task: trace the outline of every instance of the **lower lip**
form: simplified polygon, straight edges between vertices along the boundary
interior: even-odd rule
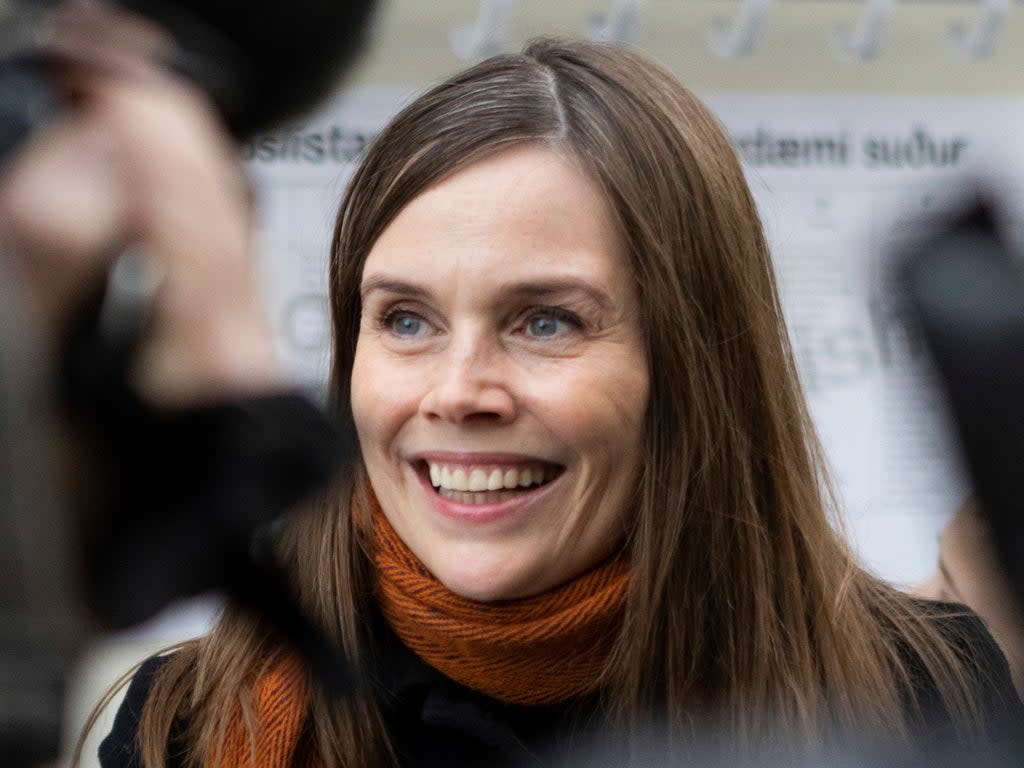
[[[518,494],[505,501],[481,504],[468,504],[455,501],[441,496],[422,472],[416,472],[418,478],[435,510],[443,517],[461,522],[484,524],[515,517],[524,513],[530,507],[542,499],[561,478],[561,475],[532,491]]]

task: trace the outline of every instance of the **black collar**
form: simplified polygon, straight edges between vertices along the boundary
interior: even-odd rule
[[[457,683],[429,665],[402,643],[378,611],[374,609],[371,623],[373,656],[370,666],[372,683],[399,752],[409,754],[406,744],[418,753],[417,759],[405,761],[408,765],[444,764],[440,754],[436,763],[419,760],[425,752],[440,752],[447,755],[448,764],[531,765],[549,764],[548,756],[567,748],[566,738],[589,730],[588,725],[598,710],[597,696],[546,706],[524,706],[505,703]]]

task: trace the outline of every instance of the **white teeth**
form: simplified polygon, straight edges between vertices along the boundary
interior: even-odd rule
[[[428,471],[431,484],[436,488],[449,491],[472,494],[488,493],[505,490],[523,489],[539,485],[554,478],[556,472],[547,470],[542,466],[503,468],[467,467],[463,466],[453,467],[438,463],[428,462]]]
[[[482,469],[477,468],[472,470],[469,477],[468,486],[465,490],[476,492],[487,490],[488,480],[487,473]]]
[[[487,481],[487,490],[492,491],[501,489],[503,486],[503,472],[499,469],[494,469],[490,474]]]
[[[438,491],[439,495],[463,504],[483,504],[500,502],[508,499],[507,493],[503,491],[471,492],[465,492],[440,488]]]

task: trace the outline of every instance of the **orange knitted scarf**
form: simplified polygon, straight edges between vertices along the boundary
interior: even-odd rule
[[[595,690],[600,682],[624,610],[629,565],[624,557],[613,558],[561,587],[532,598],[485,605],[454,595],[430,574],[394,531],[382,513],[375,514],[375,550],[376,598],[384,616],[401,640],[428,664],[463,685],[508,703],[534,705],[557,703]]]
[[[257,727],[252,735],[240,708],[229,723],[220,754],[208,757],[204,764],[205,768],[294,768],[297,749],[308,710],[309,700],[305,666],[297,654],[291,653],[284,656],[259,679],[254,689],[250,717]]]
[[[621,621],[628,582],[628,564],[624,558],[614,558],[555,590],[527,599],[494,604],[480,604],[454,595],[432,576],[407,547],[377,508],[374,515],[376,596],[383,615],[401,640],[431,666],[463,685],[509,703],[532,705],[556,703],[593,691],[599,685],[616,631]],[[212,756],[206,761],[206,768],[295,768],[298,747],[309,706],[309,693],[304,664],[295,654],[285,655],[256,682],[249,719],[239,709],[229,724],[219,760]],[[246,721],[258,724],[253,739]]]

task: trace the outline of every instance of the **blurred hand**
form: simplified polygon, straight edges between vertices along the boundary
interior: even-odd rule
[[[67,115],[35,136],[0,178],[0,234],[5,252],[20,268],[50,329],[58,334],[87,289],[126,245],[137,246],[150,256],[162,276],[152,322],[138,362],[137,384],[142,394],[158,402],[185,403],[272,389],[281,385],[269,325],[263,312],[252,234],[250,191],[233,145],[204,95],[158,64],[172,44],[159,29],[139,19],[86,1],[63,8],[56,21],[53,51],[62,63],[59,78],[72,106]]]

